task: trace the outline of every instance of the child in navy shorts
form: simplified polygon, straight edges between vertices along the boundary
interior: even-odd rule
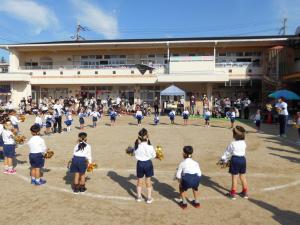
[[[0,117],[0,161],[3,161],[4,160],[3,149],[3,144],[4,146],[2,135],[4,129],[3,125],[4,121],[4,118],[1,114]]]
[[[87,141],[87,135],[85,132],[81,132],[78,136],[78,144],[74,147],[72,162],[71,160],[70,172],[75,174],[74,177],[73,190],[75,194],[80,192],[84,192],[87,190],[85,186],[85,179],[86,179],[85,175],[87,168],[88,164],[92,163],[91,149],[90,145],[86,143]]]
[[[15,156],[15,151],[16,145],[15,138],[14,140],[17,131],[14,128],[11,122],[10,121],[6,121],[3,126],[4,126],[4,130],[2,132],[3,143],[4,163],[4,174],[14,174],[17,172],[16,171],[13,167],[13,159]]]
[[[183,149],[183,156],[184,160],[179,164],[176,175],[176,179],[178,179],[179,183],[179,189],[181,200],[179,204],[182,209],[183,209],[187,208],[186,193],[187,189],[191,189],[193,190],[194,200],[192,201],[192,205],[196,208],[200,208],[200,204],[198,198],[198,187],[200,183],[201,173],[200,167],[198,163],[192,159],[193,150],[192,146],[185,146]]]
[[[30,129],[32,136],[28,142],[27,143],[29,147],[30,152],[29,155],[29,159],[31,167],[31,184],[38,185],[42,185],[46,183],[46,180],[42,179],[41,169],[44,167],[45,160],[44,158],[44,154],[48,149],[43,138],[41,138],[40,133],[41,128],[38,124],[34,124]]]
[[[118,115],[114,108],[111,108],[110,112],[109,113],[111,124],[111,126],[114,126],[115,124],[117,115]]]
[[[84,108],[81,108],[80,113],[77,115],[79,116],[80,130],[83,130],[84,128],[84,127],[85,122],[84,117],[86,117],[86,114]]]
[[[136,170],[138,180],[137,183],[137,202],[141,202],[142,200],[142,192],[143,180],[145,176],[145,180],[147,191],[147,198],[146,202],[149,204],[153,202],[152,195],[152,190],[151,177],[154,176],[154,172],[153,165],[151,159],[155,158],[156,154],[155,150],[151,144],[149,138],[148,131],[144,128],[140,130],[138,134],[138,138],[135,143],[135,158],[137,159],[137,163]]]
[[[237,185],[238,177],[240,178],[242,185],[242,191],[239,195],[244,198],[248,198],[248,187],[245,174],[246,174],[246,161],[245,154],[246,152],[245,133],[246,132],[244,128],[240,126],[236,126],[233,130],[233,135],[234,141],[232,141],[226,149],[221,159],[224,163],[227,163],[230,159],[230,163],[229,172],[232,176],[232,185],[231,190],[227,195],[230,199],[235,200],[236,198]]]
[[[182,114],[182,115],[184,122],[185,127],[188,123],[189,115],[189,113],[188,108],[185,108],[185,109]]]

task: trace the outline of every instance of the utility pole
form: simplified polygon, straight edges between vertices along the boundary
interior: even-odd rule
[[[287,18],[284,18],[283,21],[283,25],[279,30],[279,35],[282,34],[282,35],[286,35],[287,25]]]
[[[71,36],[71,40],[72,39],[76,41],[85,40],[85,38],[80,35],[80,32],[83,31],[88,31],[88,28],[86,27],[81,26],[79,22],[78,21],[76,28],[74,36]]]

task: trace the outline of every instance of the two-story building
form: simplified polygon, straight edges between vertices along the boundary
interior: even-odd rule
[[[71,41],[32,43],[0,45],[2,49],[9,51],[9,71],[0,75],[1,86],[10,90],[9,97],[16,106],[22,97],[32,96],[35,100],[50,96],[54,98],[69,96],[81,96],[101,98],[120,96],[126,98],[131,102],[138,98],[144,101],[151,102],[166,87],[173,84],[185,90],[187,94],[186,102],[192,93],[199,100],[205,93],[211,102],[214,97],[247,96],[257,101],[261,100],[264,87],[263,83],[273,76],[280,76],[280,70],[272,68],[274,62],[277,69],[280,61],[271,53],[278,48],[289,48],[290,40],[297,37],[290,34],[290,36],[262,36],[240,37],[186,38],[139,39]],[[289,56],[294,63],[294,57],[292,52]],[[288,57],[283,60],[290,60]]]

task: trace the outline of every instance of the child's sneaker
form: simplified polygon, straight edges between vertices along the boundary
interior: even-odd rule
[[[192,204],[195,208],[200,208],[200,203],[199,202],[195,202],[195,199],[194,201],[193,199]]]
[[[142,200],[142,197],[137,197],[136,200],[138,202],[142,202],[143,198]]]
[[[81,185],[79,188],[79,192],[83,193],[88,189],[83,185]]]
[[[247,192],[242,192],[238,194],[243,198],[248,199],[249,197]]]
[[[178,203],[179,205],[182,209],[186,209],[187,207],[187,203],[183,203],[183,201],[181,201]]]
[[[226,194],[227,197],[232,200],[236,200],[236,195],[231,193],[232,192],[230,192]]]
[[[35,179],[31,179],[31,184],[35,184]]]
[[[150,199],[147,199],[146,203],[149,204],[151,204],[153,202],[153,198],[148,198]]]
[[[16,170],[14,169],[10,170],[9,169],[7,174],[14,175],[12,174],[16,174]]]
[[[4,170],[3,172],[4,174],[8,174],[10,172],[8,170]]]
[[[46,184],[46,180],[41,179],[38,181],[39,180],[35,180],[35,185],[39,186],[42,185]]]

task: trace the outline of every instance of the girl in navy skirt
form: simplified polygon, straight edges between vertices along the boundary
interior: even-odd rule
[[[188,123],[189,115],[189,113],[188,108],[185,108],[185,109],[182,114],[182,115],[184,122],[185,127]]]
[[[73,189],[74,193],[84,192],[87,190],[85,186],[85,175],[88,164],[92,163],[91,150],[91,146],[85,142],[87,142],[87,135],[85,132],[81,132],[78,136],[78,144],[74,147],[72,162],[71,160],[70,172],[75,174],[74,177]]]
[[[44,154],[47,150],[48,149],[43,138],[40,137],[40,126],[36,125],[33,125],[30,129],[32,136],[28,142],[27,143],[29,147],[30,150],[29,159],[31,167],[31,184],[38,185],[42,185],[46,183],[46,180],[42,179],[41,176],[41,170],[44,166],[45,161],[44,156]]]
[[[256,126],[257,130],[257,132],[260,132],[261,120],[261,115],[260,110],[257,110],[256,114],[254,118],[254,122]]]
[[[141,129],[138,134],[138,138],[135,143],[135,158],[137,159],[137,163],[136,170],[138,180],[137,183],[137,202],[141,202],[142,200],[142,189],[144,177],[145,177],[145,181],[147,190],[147,198],[146,202],[149,204],[153,202],[152,195],[152,190],[151,177],[154,176],[154,172],[153,165],[151,159],[155,158],[156,157],[156,153],[153,147],[150,142],[148,132],[145,128]]]
[[[69,108],[66,112],[66,118],[65,122],[64,122],[67,127],[67,132],[70,132],[71,130],[71,126],[73,122],[72,116],[72,112]]]
[[[210,125],[210,121],[211,113],[209,109],[206,109],[204,113],[205,125],[207,127],[211,126]]]
[[[51,131],[53,120],[53,112],[51,112],[47,111],[45,117],[45,121],[46,127],[45,134],[48,135],[52,132]]]
[[[97,125],[97,122],[99,117],[100,119],[101,115],[96,109],[95,107],[95,110],[92,112],[91,112],[90,116],[92,117],[93,127],[94,129]]]
[[[15,137],[14,129],[10,121],[8,121],[4,123],[4,129],[2,133],[3,142],[4,142],[3,148],[4,158],[4,172],[2,173],[9,174],[14,174],[17,172],[16,171],[13,167],[13,159],[15,156],[15,151],[16,143],[14,139]]]
[[[234,108],[231,108],[229,112],[227,112],[227,118],[229,118],[231,123],[231,127],[229,128],[233,128],[234,126],[235,121],[236,117],[236,116]]]
[[[176,114],[174,110],[172,109],[169,113],[168,115],[172,125],[173,123],[174,125],[175,116]]]
[[[136,120],[137,118],[138,125],[141,125],[141,122],[143,118],[143,114],[141,110],[140,109],[139,107],[135,115]]]
[[[81,108],[81,109],[78,115],[79,116],[80,130],[83,130],[84,128],[85,121],[84,118],[86,115],[84,108]]]
[[[114,126],[115,124],[116,118],[118,114],[117,113],[114,109],[115,108],[111,108],[110,112],[109,113],[111,124],[111,126]]]
[[[1,114],[0,116],[0,161],[3,161],[4,160],[3,151],[3,144],[4,146],[2,135],[4,128],[3,126],[4,118]]]
[[[180,204],[179,202],[180,207],[184,209],[187,208],[186,193],[187,189],[191,189],[193,190],[194,200],[192,201],[192,205],[196,208],[200,208],[200,204],[198,198],[199,193],[198,192],[198,187],[200,183],[201,173],[200,167],[198,163],[192,159],[193,150],[192,146],[185,146],[183,149],[183,156],[184,160],[179,164],[176,175],[176,179],[178,179],[179,183],[179,189],[181,200]]]
[[[229,172],[232,176],[232,185],[231,190],[227,195],[230,199],[235,200],[236,198],[237,185],[238,177],[240,178],[242,185],[242,191],[239,195],[244,198],[248,198],[248,187],[245,174],[246,174],[246,161],[245,154],[246,152],[245,133],[246,132],[244,128],[240,126],[236,126],[233,130],[233,135],[234,141],[232,141],[226,149],[221,159],[224,163],[227,163],[230,159],[230,163]]]

